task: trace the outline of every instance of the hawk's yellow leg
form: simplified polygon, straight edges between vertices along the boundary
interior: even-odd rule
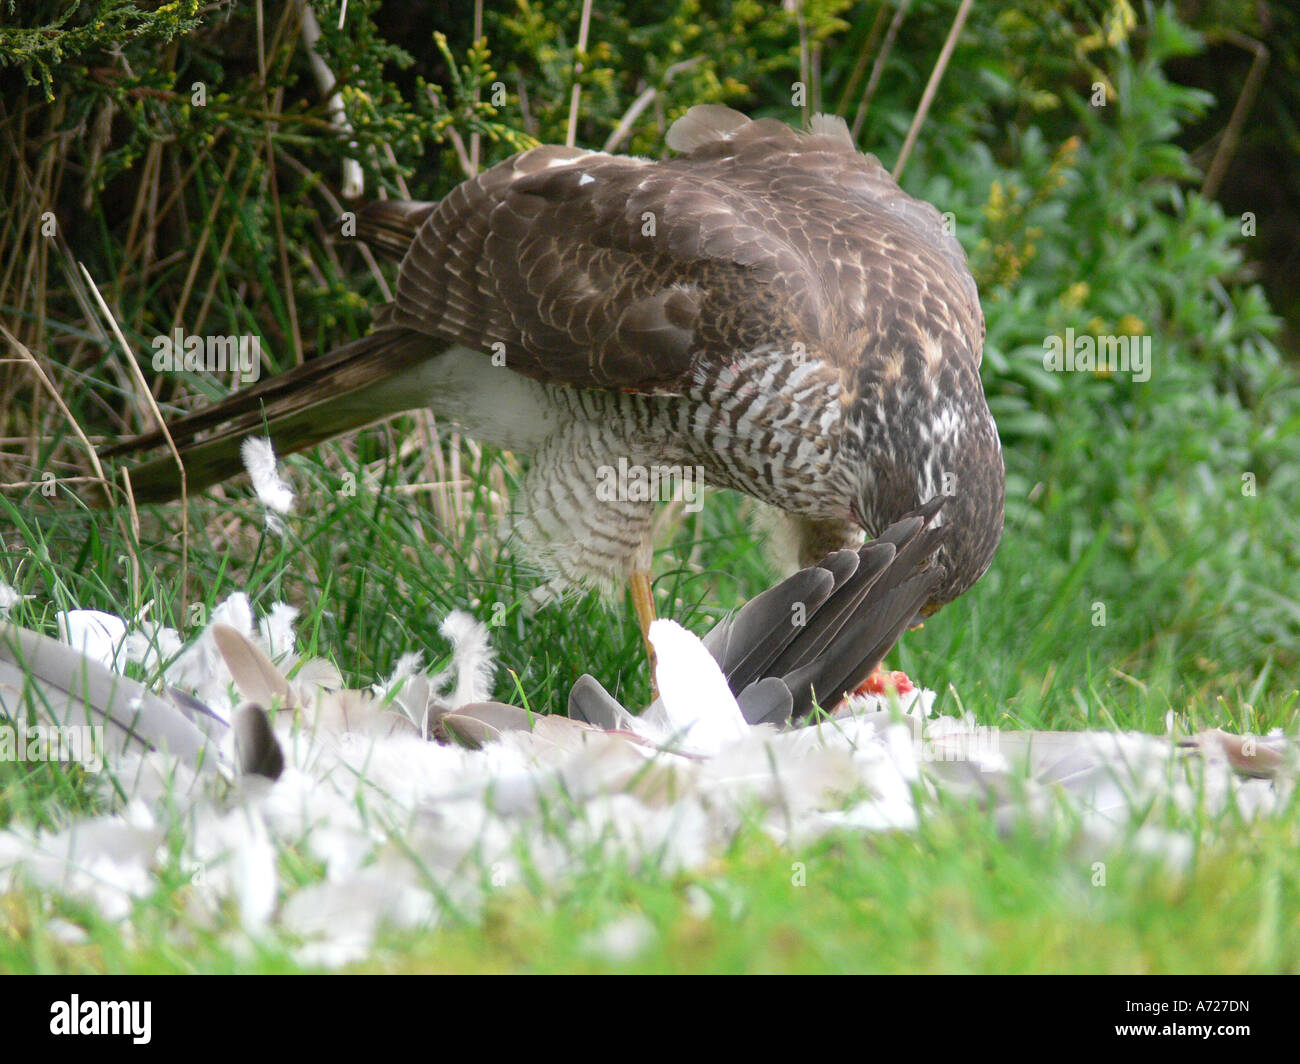
[[[650,572],[635,570],[629,575],[629,586],[632,602],[643,639],[650,671],[652,699],[659,697],[655,675],[656,659],[649,637],[649,626],[656,618]]]

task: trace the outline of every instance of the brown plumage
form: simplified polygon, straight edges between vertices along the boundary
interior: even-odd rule
[[[1001,533],[1004,481],[1000,448],[978,375],[984,320],[963,251],[934,208],[903,193],[874,157],[857,153],[841,120],[817,117],[809,134],[712,106],[692,108],[667,135],[678,156],[656,161],[551,146],[520,153],[459,186],[438,204],[383,201],[360,213],[359,236],[400,263],[394,301],[377,311],[374,334],[177,422],[171,432],[185,455],[191,491],[238,471],[238,440],[266,424],[278,450],[291,451],[401,410],[427,405],[483,440],[535,456],[518,505],[517,531],[524,550],[564,583],[608,583],[647,557],[650,504],[597,499],[600,472],[616,462],[694,464],[711,483],[744,491],[790,517],[801,563],[858,542],[938,494],[947,494],[938,559],[948,572],[930,606],[955,598],[986,570]],[[149,502],[176,493],[175,464],[163,457],[136,471],[137,496]],[[114,450],[158,445],[156,432]]]

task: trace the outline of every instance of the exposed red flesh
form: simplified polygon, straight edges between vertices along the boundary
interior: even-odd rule
[[[878,665],[872,673],[853,693],[857,695],[868,695],[883,696],[891,688],[901,695],[906,694],[914,690],[914,685],[908,676],[900,670],[896,670],[886,673]]]

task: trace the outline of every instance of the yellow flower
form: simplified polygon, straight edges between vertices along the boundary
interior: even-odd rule
[[[1079,281],[1070,285],[1061,296],[1059,302],[1064,309],[1075,309],[1082,306],[1090,293],[1090,285],[1085,281]]]

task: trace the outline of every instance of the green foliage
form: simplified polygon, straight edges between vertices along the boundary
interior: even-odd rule
[[[47,101],[53,99],[54,77],[72,70],[91,53],[101,52],[109,44],[118,49],[125,45],[156,47],[194,30],[199,24],[199,0],[175,0],[152,10],[142,9],[136,0],[95,0],[89,3],[24,3],[24,20],[28,25],[9,27],[0,24],[0,66],[21,67],[28,84],[40,86]],[[11,17],[16,12],[17,0],[4,0],[0,12]]]
[[[1067,615],[1080,622],[1093,601],[1111,604],[1110,630],[1085,636],[1093,651],[1108,643],[1127,671],[1142,675],[1153,642],[1189,639],[1183,653],[1208,677],[1253,670],[1270,654],[1294,664],[1300,644],[1295,603],[1276,591],[1288,585],[1294,532],[1294,458],[1300,451],[1294,415],[1297,383],[1269,338],[1278,326],[1259,287],[1234,280],[1244,277],[1241,224],[1185,187],[1197,174],[1173,138],[1208,104],[1205,94],[1171,83],[1163,71],[1169,59],[1195,51],[1201,43],[1164,9],[1151,8],[1140,48],[1125,39],[1102,55],[1116,98],[1097,108],[1082,94],[1065,95],[1071,120],[1036,118],[1019,131],[1013,165],[999,164],[986,149],[964,150],[961,167],[935,162],[944,175],[930,179],[961,222],[982,287],[988,323],[985,380],[1005,444],[1010,483],[1009,540],[1032,537],[1035,550],[1073,563],[1084,557],[1099,534],[1106,538]],[[1048,372],[1043,366],[1044,340],[1066,332],[1152,338],[1152,379],[1142,384],[1126,374]],[[1081,637],[1086,625],[1060,621],[1045,630],[1060,641]],[[947,138],[939,127],[927,155],[945,159]]]

